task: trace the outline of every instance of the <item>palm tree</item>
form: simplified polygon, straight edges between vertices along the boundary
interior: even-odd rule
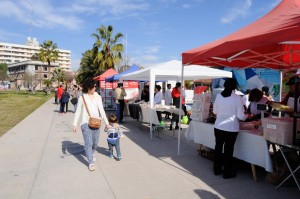
[[[94,65],[94,61],[96,56],[92,50],[88,50],[83,53],[82,56],[80,64],[80,67],[76,76],[76,81],[79,85],[80,84],[82,83],[84,79],[100,75],[101,70],[100,67],[98,67]]]
[[[44,85],[46,85],[46,93],[47,95],[50,94],[50,87],[52,84],[52,80],[50,79],[44,79],[43,82]]]
[[[66,79],[66,78],[65,74],[61,68],[55,68],[53,72],[51,73],[52,75],[52,79],[53,81],[57,81],[57,84],[59,87],[60,83],[60,82],[64,82]]]
[[[117,33],[114,37],[113,34],[113,28],[110,24],[107,28],[103,24],[101,27],[97,29],[97,33],[93,33],[92,35],[96,40],[93,46],[93,52],[96,56],[93,62],[96,67],[100,68],[100,70],[104,72],[106,70],[110,68],[114,68],[116,63],[119,63],[122,57],[122,53],[124,49],[123,44],[117,42],[123,37],[123,33]]]
[[[51,62],[54,62],[58,60],[58,55],[57,44],[52,42],[51,40],[47,40],[42,43],[44,44],[40,44],[40,47],[39,52],[37,56],[38,60],[43,62],[47,62],[48,63],[48,67],[50,67]]]

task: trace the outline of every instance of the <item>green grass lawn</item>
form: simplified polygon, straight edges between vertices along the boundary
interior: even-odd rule
[[[13,91],[0,91],[0,137],[22,120],[43,104],[49,99],[54,96],[53,94],[49,95],[47,95],[43,92],[38,92],[35,94],[30,93],[26,93],[23,91],[21,91],[17,93]]]

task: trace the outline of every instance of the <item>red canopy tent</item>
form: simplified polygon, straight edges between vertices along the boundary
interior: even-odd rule
[[[182,53],[182,64],[187,65],[194,64],[221,67],[254,68],[267,68],[284,70],[285,69],[295,69],[300,68],[300,0],[282,0],[274,9],[264,16],[253,23],[241,29],[234,33],[223,38],[199,47]],[[293,137],[293,143],[295,143],[296,134],[295,132],[297,120],[294,116]],[[296,107],[297,101],[296,99],[294,107]]]
[[[118,74],[115,70],[111,68],[112,69],[109,69],[106,71],[101,75],[93,78],[95,80],[101,81],[105,81],[105,78],[111,76]]]
[[[187,65],[194,64],[223,67],[254,68],[288,69],[299,68],[300,62],[300,0],[283,0],[280,4],[267,14],[253,23],[245,27],[234,33],[223,38],[191,50],[186,51],[182,53],[182,64]]]

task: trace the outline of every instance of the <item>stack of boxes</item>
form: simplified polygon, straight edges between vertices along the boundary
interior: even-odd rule
[[[193,102],[191,118],[192,120],[201,122],[205,122],[209,116],[210,107],[211,101],[211,93],[206,93],[198,94],[200,93],[195,93],[193,98]]]

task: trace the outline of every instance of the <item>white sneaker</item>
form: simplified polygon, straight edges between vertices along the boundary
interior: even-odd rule
[[[89,171],[94,171],[95,169],[95,165],[93,164],[89,164]]]

